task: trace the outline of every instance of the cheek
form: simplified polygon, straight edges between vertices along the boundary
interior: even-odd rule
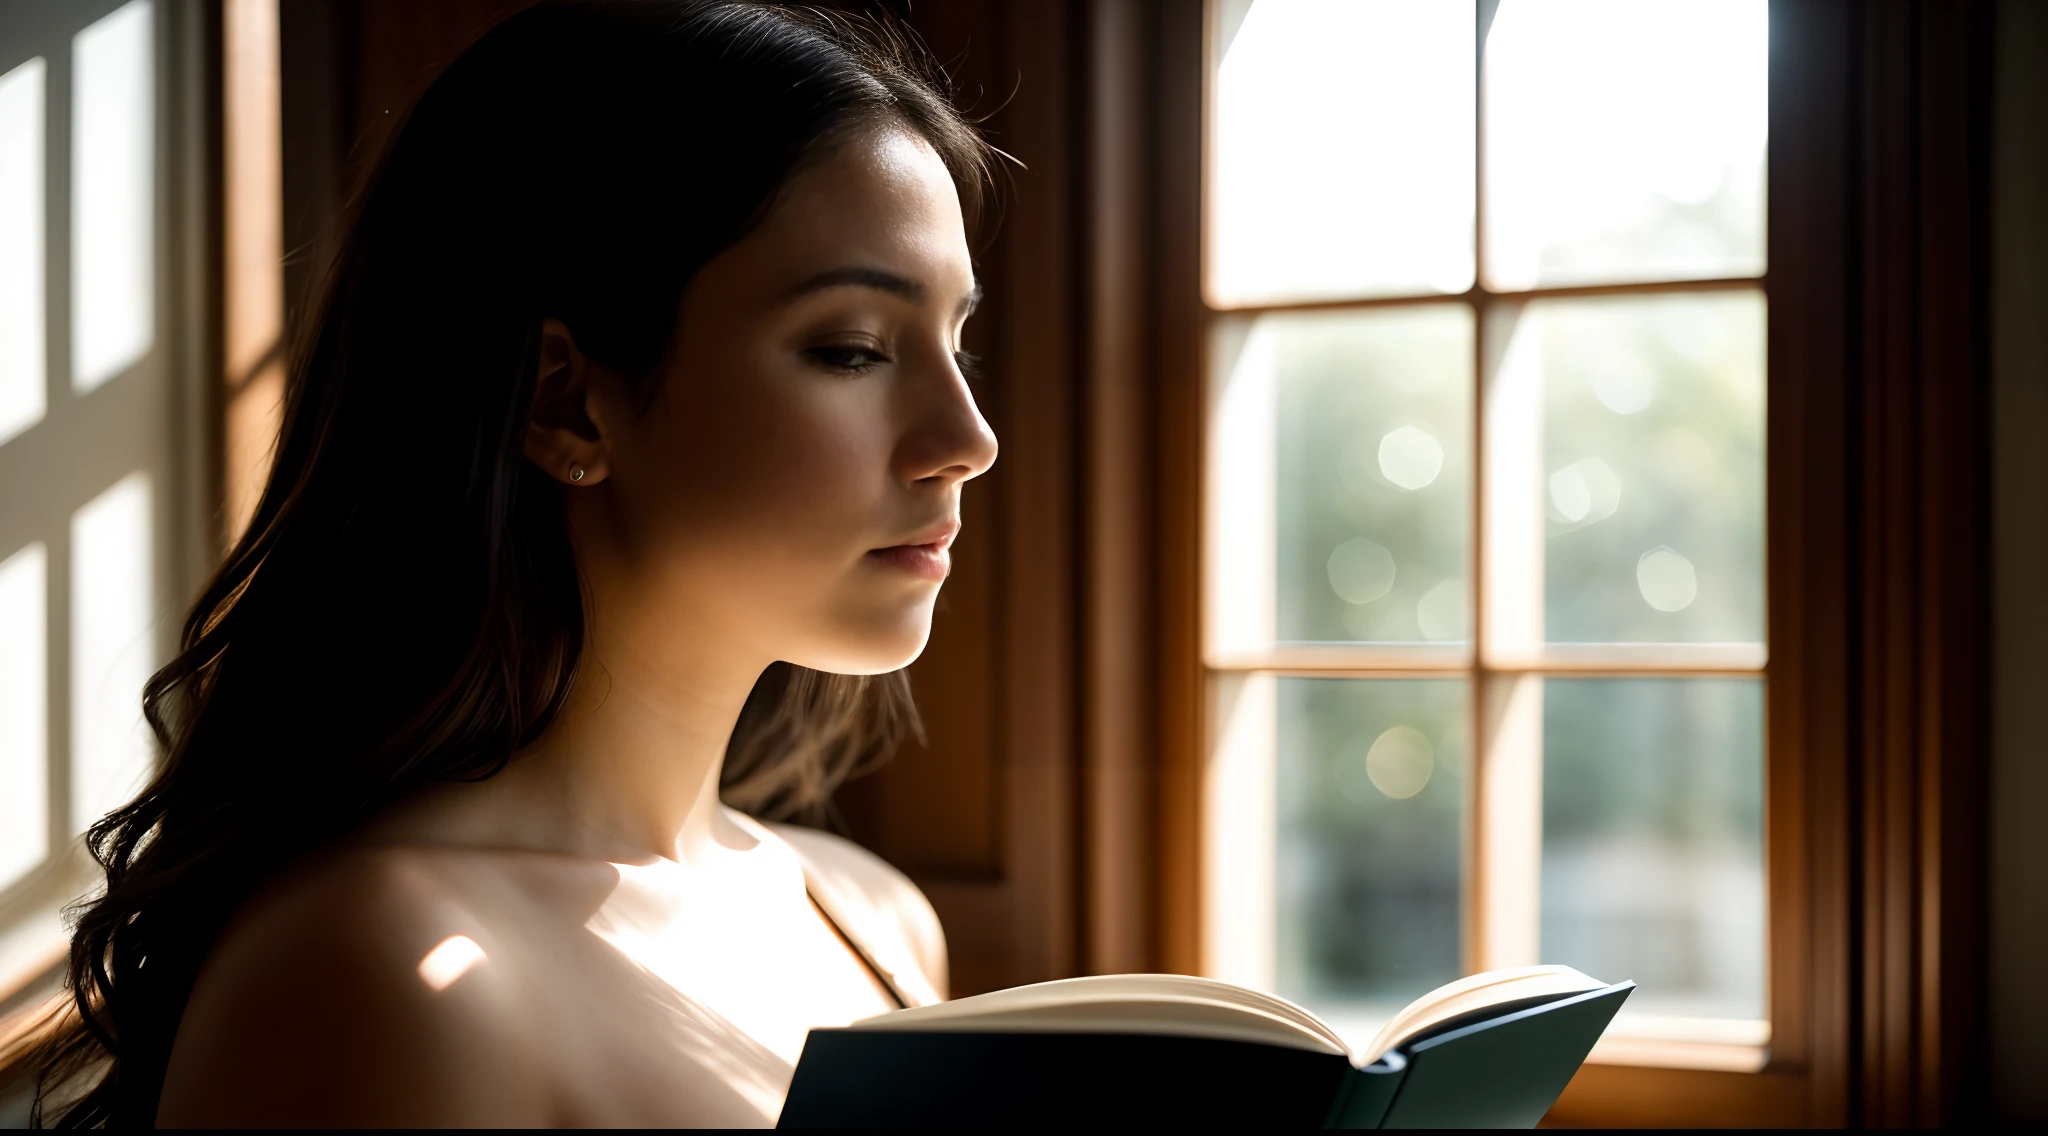
[[[889,435],[881,413],[849,385],[765,377],[726,382],[666,404],[646,440],[647,483],[660,490],[652,504],[667,520],[649,517],[650,529],[667,533],[670,554],[764,583],[789,581],[791,577],[841,570],[864,552],[886,478]]]

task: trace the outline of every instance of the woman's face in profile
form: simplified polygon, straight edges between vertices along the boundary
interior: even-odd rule
[[[640,410],[609,384],[598,389],[589,407],[604,439],[601,494],[572,487],[572,519],[580,545],[600,526],[604,583],[627,602],[598,601],[597,618],[679,622],[751,655],[839,673],[879,673],[906,665],[923,649],[959,511],[961,485],[991,467],[997,448],[955,358],[977,292],[959,201],[946,167],[930,146],[905,130],[881,129],[842,143],[798,172],[758,229],[705,266],[685,291],[673,359],[651,404]]]

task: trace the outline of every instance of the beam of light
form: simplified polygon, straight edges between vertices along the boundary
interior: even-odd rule
[[[73,389],[82,395],[117,377],[151,350],[155,326],[155,27],[152,0],[132,0],[73,37],[72,97]]]
[[[453,935],[444,940],[424,956],[418,965],[418,973],[429,988],[437,992],[445,989],[487,958],[484,950],[466,935]]]

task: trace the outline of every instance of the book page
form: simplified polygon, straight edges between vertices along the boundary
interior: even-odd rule
[[[1364,1066],[1442,1022],[1495,1005],[1544,996],[1562,997],[1603,988],[1607,985],[1564,965],[1548,965],[1502,969],[1469,976],[1428,993],[1398,1012],[1356,1056],[1356,1064]]]
[[[892,1012],[853,1023],[857,1029],[1018,1030],[1168,1034],[1248,1041],[1336,1054],[1348,1052],[1338,1036],[1314,1016],[1285,1000],[1214,980],[1182,975],[1145,974],[1083,977],[1017,987],[953,1001]]]

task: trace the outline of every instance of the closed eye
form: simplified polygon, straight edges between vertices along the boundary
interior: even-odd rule
[[[805,349],[804,354],[825,369],[848,374],[864,374],[890,361],[886,356],[877,351],[864,347],[845,345],[825,345]]]
[[[972,381],[982,379],[981,359],[974,354],[964,351],[955,351],[954,356],[956,366],[965,379]]]

